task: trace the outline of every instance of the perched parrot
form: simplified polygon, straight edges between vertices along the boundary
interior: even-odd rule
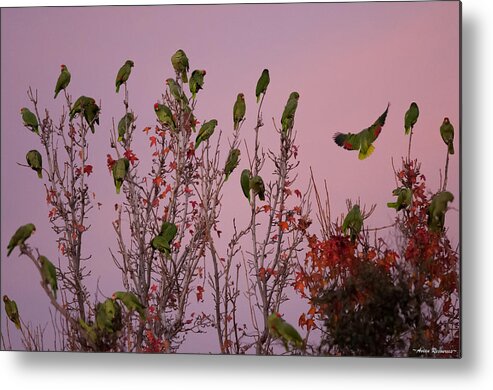
[[[454,154],[454,147],[453,143],[454,137],[454,128],[452,124],[450,122],[448,117],[445,117],[442,124],[440,128],[440,133],[443,140],[448,146],[448,153],[450,154]]]
[[[118,141],[123,142],[124,142],[124,138],[127,133],[129,130],[131,125],[135,120],[134,114],[131,112],[129,112],[121,118],[118,124]]]
[[[203,123],[196,138],[195,147],[195,149],[197,149],[201,142],[208,140],[212,135],[218,123],[216,119],[211,120]]]
[[[260,99],[260,95],[263,94],[265,95],[267,88],[270,82],[269,70],[268,69],[264,69],[257,83],[256,87],[256,91],[257,103],[259,103]]]
[[[29,166],[30,167],[37,172],[39,178],[42,178],[42,157],[40,153],[36,150],[30,150],[26,155],[26,159]]]
[[[56,99],[58,94],[61,90],[65,90],[69,84],[71,79],[71,75],[66,66],[66,65],[62,64],[61,67],[61,72],[59,76],[56,84],[55,91],[54,99]]]
[[[108,298],[102,303],[98,303],[96,306],[96,324],[99,330],[109,333],[113,333],[122,329],[122,322],[121,309],[120,305],[113,299]]]
[[[234,130],[238,130],[240,122],[242,121],[245,115],[246,110],[246,106],[243,93],[239,93],[237,96],[237,99],[235,103],[233,108],[233,112]]]
[[[369,127],[356,134],[348,133],[344,134],[340,133],[336,133],[333,138],[336,144],[347,150],[359,150],[358,158],[362,160],[370,156],[373,152],[375,148],[372,144],[378,137],[384,125],[388,111],[389,105],[380,117]]]
[[[18,246],[23,245],[26,240],[36,231],[35,225],[31,223],[24,225],[19,227],[11,238],[7,247],[8,251],[7,256],[9,256],[15,247]]]
[[[354,205],[348,213],[345,218],[343,222],[342,229],[343,234],[347,234],[346,233],[349,228],[351,241],[354,242],[359,234],[362,228],[363,224],[363,217],[361,213],[359,205]]]
[[[226,176],[224,181],[227,181],[231,173],[232,173],[239,163],[240,150],[238,149],[232,149],[229,154],[225,165],[224,172]]]
[[[99,124],[99,115],[100,109],[96,102],[93,98],[89,98],[87,102],[83,107],[83,115],[90,128],[92,133],[94,134],[95,132],[95,124]]]
[[[141,319],[145,321],[145,307],[139,300],[136,295],[130,292],[118,291],[113,294],[113,299],[119,299],[126,307],[129,312],[133,311],[137,311]]]
[[[445,218],[445,214],[447,210],[448,202],[452,202],[454,198],[453,194],[447,191],[443,191],[438,193],[433,196],[429,207],[427,211],[428,219],[427,223],[430,231],[435,232],[439,232],[443,230],[444,226]]]
[[[282,319],[278,313],[273,313],[268,317],[268,321],[267,321],[270,334],[274,338],[280,338],[282,341],[287,352],[290,344],[296,348],[299,349],[303,347],[303,340],[297,330],[283,319]]]
[[[125,83],[128,79],[130,75],[133,65],[134,67],[134,62],[131,60],[127,60],[124,65],[120,68],[117,74],[115,83],[116,87],[116,93],[118,93],[121,85]]]
[[[153,249],[165,254],[170,255],[171,251],[170,241],[161,235],[157,235],[152,239],[150,244]]]
[[[204,79],[205,74],[206,76],[206,70],[194,70],[191,75],[189,83],[190,92],[192,93],[192,99],[195,99],[197,94],[199,90],[203,89]]]
[[[96,331],[95,331],[93,326],[88,325],[86,322],[79,318],[79,323],[82,329],[85,331],[87,339],[93,344],[96,344],[97,340],[97,336]],[[97,310],[97,305],[96,308]]]
[[[396,201],[397,202],[390,202],[386,205],[390,208],[395,208],[397,212],[408,207],[411,205],[412,197],[412,190],[406,187],[400,187],[395,189],[392,192],[393,195],[398,197]]]
[[[113,174],[114,182],[116,189],[116,193],[118,194],[120,193],[120,189],[124,181],[129,169],[129,160],[126,158],[119,158],[113,166],[113,171],[112,169]]]
[[[265,201],[265,186],[263,180],[259,175],[253,177],[250,181],[250,189],[253,190],[254,196],[258,194],[259,198],[261,201]]]
[[[250,187],[251,173],[249,169],[244,169],[241,174],[240,178],[240,182],[242,190],[245,196],[248,200],[250,203]]]
[[[8,296],[4,294],[3,299],[5,309],[7,316],[15,325],[17,329],[21,329],[21,325],[19,313],[17,305],[15,301],[14,300],[10,300]]]
[[[418,105],[414,102],[412,102],[409,108],[405,114],[404,124],[405,130],[405,134],[408,136],[416,123],[419,116],[419,110]]]
[[[183,91],[181,87],[174,79],[170,78],[169,78],[165,81],[168,86],[171,94],[177,101],[181,102],[182,107],[183,107],[187,106],[189,102],[188,99]]]
[[[167,106],[163,104],[155,103],[154,106],[154,110],[159,121],[160,122],[165,125],[169,127],[172,131],[176,131],[176,125],[171,110]]]
[[[288,129],[294,127],[294,119],[297,107],[298,106],[299,94],[298,92],[292,92],[289,97],[284,109],[281,120],[282,130],[285,135]]]
[[[189,61],[185,53],[182,49],[179,49],[172,55],[171,60],[172,65],[174,69],[177,74],[181,78],[184,83],[188,82],[187,72],[189,71]]]
[[[56,270],[55,266],[44,256],[39,256],[39,260],[41,265],[41,271],[43,279],[43,283],[50,286],[54,296],[56,299],[58,287],[57,283]]]
[[[36,115],[29,110],[28,108],[24,107],[20,110],[22,117],[22,119],[24,123],[24,126],[29,128],[35,133],[39,135],[39,124]]]
[[[177,227],[174,223],[168,222],[163,222],[161,227],[160,234],[168,243],[169,244],[172,242],[175,237],[177,233]]]
[[[72,120],[78,114],[82,112],[84,107],[90,102],[92,98],[82,95],[75,101],[69,114],[69,119]]]

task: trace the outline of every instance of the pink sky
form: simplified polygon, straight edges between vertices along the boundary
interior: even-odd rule
[[[29,242],[56,262],[55,236],[48,225],[44,187],[33,171],[18,166],[16,162],[24,163],[27,150],[40,147],[37,138],[22,126],[19,109],[28,104],[26,93],[29,86],[39,89],[40,105],[49,109],[55,118],[61,111],[61,99],[53,100],[53,89],[62,63],[67,65],[72,75],[69,93],[75,98],[84,94],[102,100],[102,116],[92,140],[90,163],[95,167],[89,181],[103,207],[91,213],[92,227],[86,236],[86,254],[93,254],[91,284],[98,283],[106,296],[122,286],[107,249],[117,247],[111,226],[114,215],[113,204],[123,199],[116,196],[106,165],[112,116],[117,120],[123,115],[122,95],[114,92],[115,74],[127,58],[136,62],[129,83],[131,103],[138,116],[137,129],[156,123],[152,107],[164,90],[164,80],[173,75],[169,57],[179,48],[185,49],[192,67],[207,70],[204,90],[200,92],[196,113],[200,120],[217,119],[225,141],[232,130],[232,107],[238,92],[245,92],[247,112],[241,135],[251,144],[256,111],[255,84],[263,68],[270,68],[271,81],[263,108],[265,125],[261,135],[265,148],[278,146],[270,118],[275,117],[278,123],[289,92],[297,90],[300,94],[296,123],[301,161],[299,187],[305,188],[311,166],[319,183],[327,179],[334,216],[345,212],[345,198],[361,198],[362,204],[379,204],[374,214],[366,223],[373,228],[393,222],[395,212],[385,206],[395,185],[390,161],[393,156],[396,166],[407,152],[407,139],[403,133],[403,117],[411,101],[416,101],[421,109],[413,138],[413,156],[421,161],[429,190],[436,191],[445,159],[445,147],[440,137],[439,128],[444,116],[448,116],[456,129],[455,149],[459,151],[459,2],[452,2],[175,6],[57,8],[3,9],[1,17],[1,258],[1,294],[7,293],[18,302],[24,321],[49,322],[48,302],[39,285],[39,277],[27,259],[18,257],[18,248],[6,259],[7,242],[19,225],[33,221],[39,230]],[[384,110],[389,101],[391,105],[386,123],[370,158],[360,162],[355,152],[347,152],[333,144],[332,135],[337,131],[356,132],[371,124]],[[457,245],[459,234],[459,156],[457,152],[450,160],[448,189],[456,196],[446,220],[453,246]],[[231,216],[245,217],[248,210],[239,208],[236,200],[242,197],[238,181],[241,170],[237,169],[226,186],[223,225],[225,232],[231,225]],[[148,152],[148,139],[141,134],[134,149],[142,161]],[[210,341],[202,340],[198,352],[217,351],[217,341],[212,335]],[[272,167],[265,166],[264,181]],[[243,164],[247,161],[243,146]],[[2,307],[2,331],[5,317]]]

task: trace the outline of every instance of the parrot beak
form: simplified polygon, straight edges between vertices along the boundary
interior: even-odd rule
[[[116,300],[116,296],[113,292],[112,297],[113,298],[111,299]]]

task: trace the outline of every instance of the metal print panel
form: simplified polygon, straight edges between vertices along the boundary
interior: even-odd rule
[[[460,3],[456,1],[395,2],[192,5],[109,7],[2,8],[1,12],[1,296],[1,346],[2,350],[52,351],[460,358]]]

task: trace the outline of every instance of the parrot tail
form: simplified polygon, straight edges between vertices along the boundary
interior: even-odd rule
[[[257,105],[259,103],[260,99],[260,93],[257,97]]]
[[[449,142],[448,145],[448,153],[452,155],[453,155],[455,151],[454,150],[453,142]]]
[[[405,129],[405,135],[409,135],[411,132],[411,126],[406,126]]]
[[[367,150],[366,153],[361,150],[360,151],[358,157],[361,160],[363,160],[370,156],[374,151],[375,149],[376,148],[372,145],[370,145]]]
[[[117,85],[116,88],[116,93],[120,93],[119,92],[120,85]]]
[[[392,208],[398,209],[397,208],[398,206],[396,202],[389,202],[388,204],[387,202],[387,207]]]
[[[42,171],[40,168],[38,171],[37,169],[38,178],[42,179],[40,178],[44,177],[42,175]]]
[[[7,253],[7,257],[10,256],[11,252],[13,251],[14,247],[7,247],[8,251]]]
[[[56,92],[54,96],[54,99],[56,99],[58,95],[59,92]]]
[[[182,79],[183,83],[188,83],[188,78],[185,70],[184,72],[183,70],[182,75]]]

